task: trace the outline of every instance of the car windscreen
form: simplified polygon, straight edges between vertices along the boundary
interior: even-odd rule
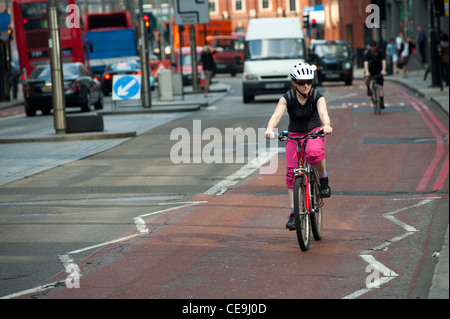
[[[212,45],[216,50],[220,52],[222,51],[226,52],[230,52],[239,51],[243,49],[243,42],[238,39],[223,39],[219,38],[213,40],[213,45]]]
[[[321,45],[316,45],[314,49],[314,53],[318,55],[319,57],[330,58],[348,58],[349,56],[349,52],[348,47],[344,44],[325,44]]]
[[[192,63],[192,58],[190,53],[186,54],[183,54],[182,57],[182,65],[184,66],[191,65]],[[197,61],[200,60],[201,54],[199,53],[197,53]]]
[[[114,63],[108,66],[106,70],[107,71],[122,71],[135,70],[140,68],[138,64],[133,62],[117,62],[119,63]]]
[[[48,64],[44,66],[40,65],[35,68],[31,73],[29,79],[37,79],[46,80],[51,79],[51,68]],[[70,64],[64,64],[63,67],[63,73],[64,77],[70,77],[77,76],[78,74],[78,69],[76,65]]]
[[[295,39],[289,38],[287,39],[267,39],[253,40],[247,41],[246,50],[246,59],[255,60],[284,59],[304,59],[305,55],[304,44],[303,39]]]

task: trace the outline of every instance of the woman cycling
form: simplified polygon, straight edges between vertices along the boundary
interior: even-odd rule
[[[290,136],[301,136],[316,130],[322,129],[325,134],[332,134],[332,129],[325,99],[321,93],[312,88],[312,84],[314,76],[314,71],[308,63],[301,62],[296,64],[291,68],[292,89],[285,93],[279,100],[275,110],[268,123],[265,134],[266,138],[275,138],[274,129],[278,124],[287,109],[289,117],[289,124],[288,128]],[[303,150],[307,161],[316,168],[320,176],[321,192],[322,197],[331,197],[331,190],[328,184],[328,177],[325,162],[325,153],[324,149],[326,141],[325,135],[322,137],[309,139],[305,150]],[[297,155],[297,145],[296,141],[288,139],[286,146],[286,188],[287,186],[290,202],[291,212],[286,228],[291,230],[295,229],[293,202],[293,169],[297,167],[298,162]]]

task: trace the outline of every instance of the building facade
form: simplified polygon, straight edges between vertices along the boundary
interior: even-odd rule
[[[209,0],[210,6],[210,19],[228,19],[232,21],[233,30],[245,32],[249,20],[254,18],[277,17],[296,17],[303,18],[307,7],[322,6],[324,19],[316,27],[322,32],[310,32],[306,28],[304,33],[312,39],[319,38],[333,40],[346,40],[357,53],[366,48],[370,40],[375,39],[382,44],[397,36],[398,32],[403,31],[405,38],[410,35],[413,39],[417,39],[417,27],[419,26],[429,35],[431,18],[430,14],[432,2],[446,2],[446,15],[439,17],[439,26],[435,26],[448,33],[448,1],[444,0]]]

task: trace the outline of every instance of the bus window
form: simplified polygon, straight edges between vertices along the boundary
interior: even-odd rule
[[[20,66],[23,74],[22,77],[29,75],[34,68],[39,64],[48,63],[49,58],[48,37],[48,25],[47,18],[48,0],[13,0],[13,13],[16,43],[19,55]],[[62,54],[64,62],[85,62],[81,30],[80,28],[66,28],[66,17],[69,13],[65,11],[69,4],[75,4],[75,0],[56,0],[55,3],[58,11]]]

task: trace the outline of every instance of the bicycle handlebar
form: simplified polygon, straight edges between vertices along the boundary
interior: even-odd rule
[[[374,75],[370,75],[370,76],[372,79],[376,79],[383,76],[381,75],[383,74],[378,74]]]
[[[324,136],[323,128],[319,130],[313,131],[302,136],[297,137],[293,137],[288,135],[289,132],[287,131],[281,131],[283,132],[279,133],[278,138],[280,141],[286,141],[288,138],[291,139],[298,141],[305,139],[308,137],[316,138],[320,136]]]

